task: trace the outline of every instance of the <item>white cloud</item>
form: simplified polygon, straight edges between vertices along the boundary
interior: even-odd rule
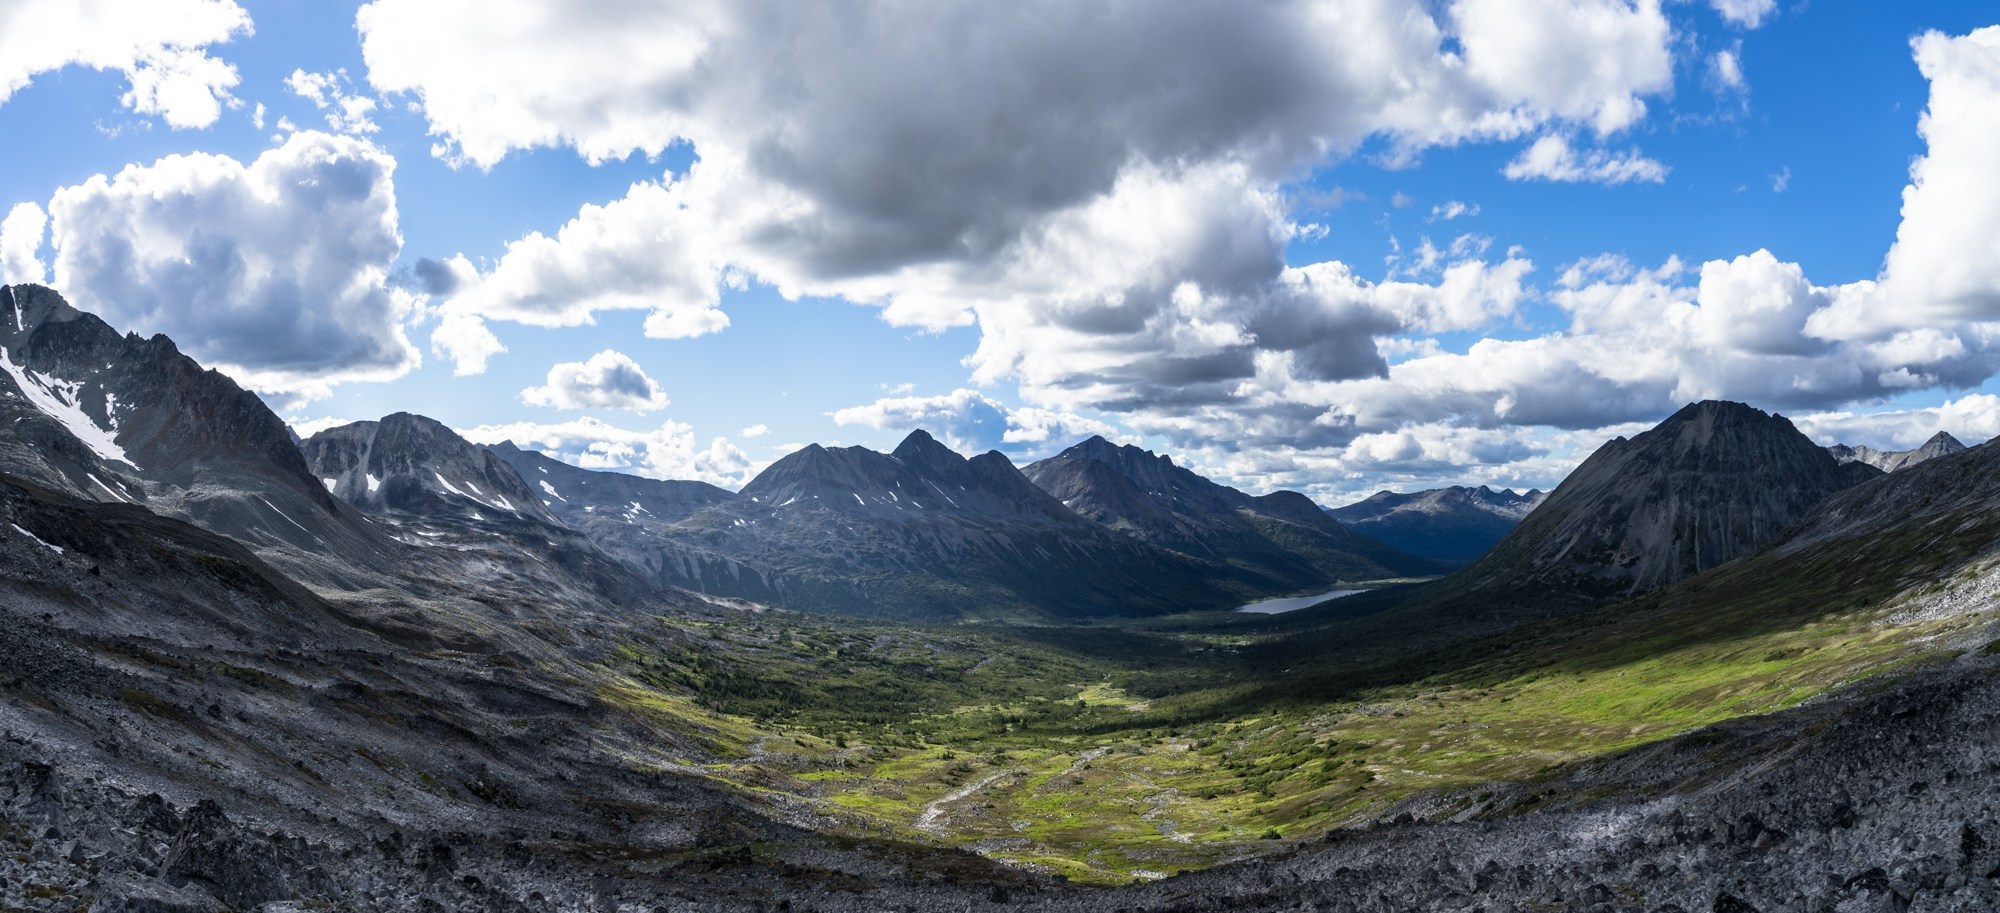
[[[252,31],[249,15],[232,0],[14,0],[3,15],[6,27],[0,29],[0,104],[38,76],[71,66],[118,71],[126,77],[129,88],[120,101],[138,114],[159,116],[176,129],[208,127],[218,119],[222,105],[234,103],[229,91],[240,81],[235,66],[207,55],[208,48]]]
[[[1543,180],[1561,182],[1583,182],[1616,185],[1637,181],[1662,183],[1671,169],[1656,160],[1644,157],[1635,149],[1622,154],[1595,149],[1578,152],[1563,134],[1549,134],[1540,138],[1504,167],[1502,172],[1510,181]]]
[[[1709,77],[1715,87],[1724,92],[1739,94],[1747,91],[1748,85],[1742,68],[1741,53],[1741,43],[1739,40],[1732,48],[1718,51],[1710,57]]]
[[[625,472],[661,479],[696,479],[734,489],[748,481],[762,467],[723,437],[713,438],[705,448],[698,444],[691,426],[671,420],[650,431],[634,431],[614,426],[595,418],[586,417],[560,423],[518,422],[454,430],[466,439],[479,444],[493,444],[509,439],[522,448],[541,451],[556,459],[588,469]]]
[[[730,320],[719,308],[721,288],[733,281],[712,246],[713,238],[700,216],[729,208],[712,199],[691,199],[692,194],[717,190],[719,184],[698,182],[692,176],[679,182],[635,184],[624,198],[603,206],[588,205],[552,238],[536,232],[508,244],[506,253],[492,269],[482,275],[462,257],[448,261],[455,276],[445,310],[467,328],[474,319],[503,319],[547,328],[593,323],[597,310],[651,310],[643,329],[650,338],[685,338],[720,331]],[[472,374],[483,367],[483,358],[457,358]],[[705,162],[694,167],[699,174],[715,167]]]
[[[1755,29],[1761,25],[1765,17],[1776,10],[1778,0],[1710,0],[1710,5],[1728,22],[1746,28]]]
[[[1822,445],[1836,444],[1863,445],[1886,450],[1914,449],[1939,431],[1947,432],[1969,446],[1974,446],[2000,435],[2000,396],[1989,394],[1970,394],[1933,407],[1872,412],[1846,411],[1815,412],[1792,418],[1800,429]]]
[[[40,250],[46,233],[47,215],[40,206],[32,202],[16,204],[0,224],[0,284],[47,283],[47,267],[40,258]]]
[[[312,102],[322,113],[330,129],[339,132],[359,135],[377,133],[379,128],[372,118],[378,104],[374,99],[352,93],[350,80],[344,68],[331,73],[309,72],[296,68],[285,83],[295,94]]]
[[[552,327],[588,323],[602,309],[647,309],[649,335],[682,338],[723,329],[722,287],[764,281],[788,296],[836,296],[879,306],[890,323],[931,328],[962,326],[1060,289],[1077,325],[1171,320],[1173,290],[1192,286],[1217,311],[1281,308],[1272,294],[1289,240],[1310,228],[1292,224],[1278,188],[1306,169],[1381,135],[1403,156],[1433,145],[1516,137],[1549,123],[1619,131],[1644,115],[1643,98],[1671,88],[1670,32],[1655,0],[1458,0],[1442,18],[1419,0],[1372,0],[1335,11],[1301,0],[1246,6],[1217,0],[1144,8],[1098,0],[924,7],[867,1],[832,11],[762,0],[560,10],[482,4],[469,0],[377,0],[357,15],[372,87],[415,97],[449,159],[488,167],[515,150],[564,145],[595,162],[690,143],[700,162],[686,174],[634,185],[623,199],[587,207],[553,235],[529,234],[445,306],[451,312]],[[1219,262],[1149,250],[1127,233],[1207,247]],[[1226,325],[1219,319],[1183,335],[1190,349],[1216,348]],[[1168,214],[1169,201],[1196,207]]]
[[[1601,135],[1616,132],[1635,124],[1647,111],[1641,96],[1666,91],[1672,84],[1671,29],[1656,0],[1458,0],[1450,6],[1470,74],[1504,98],[1516,99],[1515,113],[1532,112],[1524,121],[1531,123],[1552,117],[1589,122]]]
[[[393,182],[394,161],[379,148],[357,139],[301,131],[248,165],[218,154],[176,155],[58,190],[50,205],[56,283],[74,302],[122,328],[169,335],[187,352],[262,392],[314,397],[343,381],[392,379],[416,367],[420,357],[404,333],[416,297],[388,281],[401,247]]]
[[[1789,166],[1784,166],[1777,172],[1773,173],[1770,177],[1771,188],[1773,193],[1784,193],[1789,187],[1793,175]]]
[[[961,442],[1063,434],[1067,417],[1097,413],[1250,481],[1395,471],[1415,480],[1473,458],[1478,482],[1551,482],[1607,430],[1657,420],[1688,400],[1720,396],[1798,412],[1894,395],[1910,387],[1979,384],[2000,364],[2000,214],[1989,158],[2000,139],[1991,53],[2000,31],[1917,40],[1917,60],[1934,87],[1901,234],[1878,282],[1824,287],[1770,253],[1642,268],[1610,256],[1572,265],[1545,291],[1530,286],[1528,256],[1469,234],[1442,248],[1428,239],[1383,282],[1368,283],[1340,262],[1288,266],[1286,246],[1311,232],[1280,188],[1373,138],[1397,165],[1435,146],[1535,138],[1503,172],[1513,180],[1664,183],[1669,168],[1614,139],[1670,89],[1678,41],[1653,0],[1359,0],[1335,12],[1309,3],[1124,5],[1088,0],[910,7],[862,0],[833,12],[764,0],[553,10],[485,6],[468,0],[377,0],[358,17],[372,88],[416,100],[447,158],[487,167],[518,150],[564,146],[596,162],[688,143],[699,165],[582,211],[552,236],[532,234],[440,296],[464,328],[488,319],[567,327],[614,308],[649,311],[648,332],[687,336],[722,328],[721,290],[733,283],[766,282],[785,296],[828,295],[876,306],[892,324],[929,328],[976,325],[980,342],[966,363],[976,384],[1014,383],[1042,422],[969,391],[843,409],[851,423],[955,422]],[[1571,322],[1562,332],[1522,340],[1536,298],[1554,304]],[[1734,50],[1684,64],[1741,84],[1741,57]],[[1722,11],[1740,26],[1762,23],[1767,5],[1733,3]]]
[[[2000,191],[1992,165],[1992,152],[2000,143],[2000,26],[1991,26],[1957,39],[1931,32],[1912,41],[1918,66],[1931,83],[1930,101],[1918,125],[1928,145],[1927,153],[1911,165],[1910,184],[1903,190],[1902,220],[1877,284],[1856,286],[1813,322],[1812,332],[1836,338],[1878,338],[1894,332],[1967,320],[2000,320]]]
[[[1000,402],[971,389],[959,389],[947,394],[929,397],[894,397],[836,411],[832,417],[840,425],[862,425],[880,429],[925,430],[934,434],[948,446],[962,453],[979,453],[996,449],[1028,457],[1044,456],[1090,435],[1114,435],[1114,429],[1105,423],[1066,412],[1038,408],[1010,409]]]
[[[761,423],[746,427],[740,430],[739,436],[746,439],[751,439],[764,436],[769,433],[769,429],[767,425]]]
[[[639,365],[623,353],[606,349],[579,363],[559,363],[550,368],[545,386],[526,388],[521,393],[521,400],[528,404],[569,410],[592,409],[615,409],[639,412],[656,411],[669,405],[668,397],[659,384],[647,375]]]
[[[1481,211],[1477,204],[1469,204],[1461,201],[1453,200],[1433,207],[1430,216],[1430,221],[1449,221],[1464,217],[1477,217]]]

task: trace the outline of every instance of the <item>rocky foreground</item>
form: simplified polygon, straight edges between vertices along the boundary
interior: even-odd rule
[[[1124,889],[1087,889],[992,868],[979,860],[907,846],[875,846],[749,829],[721,810],[710,827],[694,819],[677,835],[606,830],[602,809],[576,809],[582,830],[565,832],[489,826],[475,817],[443,830],[343,823],[336,811],[311,828],[228,796],[166,798],[98,750],[71,751],[9,731],[0,746],[0,908],[15,910],[197,911],[238,910],[815,910],[832,911],[1025,909],[1071,911],[1290,910],[1421,911],[1927,911],[2000,909],[2000,660],[1970,654],[1951,664],[1767,717],[1735,721],[1529,784],[1427,800],[1369,828],[1339,831],[1283,855]],[[1474,802],[1454,820],[1424,821],[1427,811]]]

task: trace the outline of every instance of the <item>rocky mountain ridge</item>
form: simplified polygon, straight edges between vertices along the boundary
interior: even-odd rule
[[[120,335],[99,318],[74,309],[54,291],[37,285],[0,286],[0,421],[9,431],[0,438],[0,470],[82,499],[141,505],[239,540],[301,579],[338,586],[358,586],[379,578],[394,566],[390,544],[358,513],[330,495],[310,473],[285,424],[257,398],[220,373],[202,368],[164,336]]]
[[[1966,450],[1966,446],[1948,433],[1939,431],[1916,449],[1900,451],[1882,451],[1865,445],[1855,446],[1836,444],[1825,449],[1840,463],[1864,463],[1886,472],[1892,472],[1937,457]]]
[[[1152,544],[1217,563],[1252,584],[1273,593],[1296,592],[1341,582],[1425,575],[1438,572],[1439,565],[1402,554],[1331,519],[1304,495],[1286,490],[1256,497],[1217,483],[1175,464],[1171,457],[1094,436],[1056,455],[1023,468],[1022,473],[1077,514]]]
[[[1142,543],[1084,520],[1034,484],[997,451],[966,459],[918,430],[887,455],[860,447],[828,448],[813,444],[772,464],[735,494],[672,483],[633,483],[606,473],[554,466],[544,457],[497,451],[542,479],[563,499],[544,498],[604,550],[662,585],[811,611],[940,619],[971,617],[1061,618],[1146,613],[1227,606],[1256,592],[1219,575],[1217,566]]]

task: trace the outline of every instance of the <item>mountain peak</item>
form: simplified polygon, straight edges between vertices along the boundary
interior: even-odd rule
[[[1603,446],[1572,473],[1519,527],[1457,579],[1475,587],[1523,588],[1546,594],[1551,586],[1588,598],[1629,595],[1655,589],[1749,553],[1768,543],[1826,497],[1861,480],[1799,432],[1786,417],[1734,402],[1707,401],[1688,405],[1652,429],[1616,446]]]
[[[1842,464],[1857,463],[1869,465],[1886,472],[1893,472],[1937,457],[1959,452],[1967,449],[1965,445],[1947,432],[1940,430],[1918,447],[1910,450],[1894,451],[1879,450],[1865,445],[1855,446],[1836,444],[1825,449],[1835,459]]]
[[[947,465],[963,462],[964,458],[922,429],[915,429],[889,455],[898,461],[913,467]]]
[[[1919,447],[1919,451],[1932,451],[1940,453],[1951,453],[1966,449],[1966,445],[1945,431],[1940,430]]]

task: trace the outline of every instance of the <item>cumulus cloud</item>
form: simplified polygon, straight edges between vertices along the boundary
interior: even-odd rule
[[[218,119],[222,106],[235,102],[229,92],[240,81],[235,66],[208,55],[209,48],[251,31],[250,17],[232,0],[15,0],[5,13],[6,27],[0,30],[0,104],[40,75],[73,66],[121,72],[129,83],[121,103],[138,114],[159,116],[175,129],[208,127]]]
[[[285,83],[295,94],[312,102],[322,113],[330,129],[338,132],[356,134],[371,134],[380,131],[372,117],[378,105],[374,99],[353,93],[351,81],[343,68],[330,73],[310,72],[296,68]]]
[[[1611,256],[1569,266],[1538,290],[1527,255],[1469,234],[1441,249],[1427,240],[1380,283],[1341,263],[1289,264],[1286,247],[1311,232],[1282,188],[1373,139],[1393,165],[1443,145],[1527,141],[1503,173],[1512,180],[1661,184],[1670,169],[1619,140],[1671,86],[1677,41],[1655,0],[1365,0],[1332,13],[1311,3],[1124,5],[1094,0],[910,7],[862,0],[833,11],[751,2],[490,10],[469,0],[376,0],[358,18],[372,89],[415,100],[447,159],[485,168],[520,150],[564,146],[596,162],[688,144],[698,164],[581,211],[552,235],[528,235],[495,262],[449,275],[456,332],[432,343],[475,364],[495,347],[483,320],[569,327],[610,309],[645,310],[650,334],[686,337],[723,328],[722,290],[747,282],[874,305],[890,323],[929,329],[976,325],[980,342],[966,362],[976,385],[1016,384],[1027,406],[1061,416],[1100,414],[1248,481],[1396,471],[1414,480],[1464,458],[1497,485],[1570,466],[1609,430],[1655,421],[1688,400],[1724,396],[1797,412],[1982,381],[2000,367],[2000,195],[1987,160],[2000,139],[1995,31],[1918,38],[1913,49],[1934,90],[1896,244],[1876,281],[1828,287],[1764,250],[1707,263],[1637,266]],[[1032,433],[1024,411],[959,393],[844,409],[852,423],[957,422],[965,442]],[[1717,2],[1729,21],[1751,28],[1772,13],[1769,2]],[[1740,86],[1741,56],[1690,61]],[[1534,339],[1539,308],[1545,299],[1570,325]],[[1461,336],[1508,328],[1467,346]]]
[[[46,233],[47,217],[43,209],[35,203],[19,203],[12,208],[4,220],[0,220],[0,283],[10,284],[31,283],[44,283],[48,280],[46,266],[40,258],[40,250]]]
[[[1635,149],[1620,154],[1599,149],[1578,151],[1564,134],[1550,134],[1540,138],[1504,167],[1502,172],[1510,181],[1539,180],[1574,183],[1595,183],[1611,185],[1639,182],[1663,183],[1670,169],[1659,161],[1645,157]]]
[[[1104,422],[1061,411],[1030,407],[1015,409],[977,391],[962,388],[947,394],[929,397],[892,397],[836,411],[832,417],[840,425],[862,425],[880,429],[925,430],[934,434],[948,446],[962,453],[978,453],[998,449],[1020,456],[1041,457],[1091,435],[1113,435],[1115,430]]]
[[[769,433],[769,429],[767,425],[761,423],[746,427],[740,430],[739,436],[746,439],[750,439],[760,437]]]
[[[463,437],[478,444],[494,444],[507,439],[524,449],[537,450],[559,460],[588,469],[624,472],[660,479],[695,479],[734,489],[739,488],[766,465],[753,460],[724,437],[713,438],[705,448],[699,444],[691,426],[673,421],[664,422],[658,429],[635,431],[611,425],[596,418],[587,417],[560,423],[521,422],[454,429]]]
[[[510,243],[496,267],[482,274],[461,256],[432,269],[445,281],[446,311],[464,321],[500,319],[549,328],[593,323],[597,311],[631,309],[650,311],[643,328],[648,337],[685,338],[720,331],[730,320],[719,308],[722,287],[741,281],[725,275],[725,265],[713,246],[714,237],[700,215],[729,208],[711,198],[691,199],[691,195],[719,190],[717,183],[695,181],[693,175],[682,181],[635,184],[624,198],[603,206],[588,205],[552,238],[537,232]],[[459,358],[459,364],[483,367],[482,358]],[[448,340],[442,343],[454,353],[466,348]],[[712,166],[705,162],[694,167],[704,175]]]
[[[669,405],[668,397],[659,384],[647,375],[637,363],[622,353],[607,348],[581,363],[558,363],[549,370],[546,385],[524,389],[520,394],[522,401],[530,405],[547,406],[569,410],[592,409],[614,409],[638,412],[656,411]]]
[[[1995,187],[1990,153],[2000,141],[2000,26],[1990,26],[1957,38],[1931,32],[1912,40],[1918,67],[1931,84],[1930,101],[1918,125],[1928,151],[1911,166],[1910,182],[1903,191],[1902,220],[1877,284],[1857,286],[1814,320],[1812,330],[1818,334],[1840,338],[1877,338],[1898,332],[1956,322],[2000,320],[2000,190]]]
[[[342,381],[394,379],[417,366],[420,357],[404,332],[416,298],[390,281],[390,270],[401,249],[393,181],[394,161],[384,151],[362,140],[301,131],[247,165],[219,154],[176,155],[58,190],[50,204],[56,282],[75,302],[121,328],[169,334],[184,350],[262,392],[315,397]]]
[[[1726,21],[1739,26],[1753,29],[1759,27],[1765,18],[1776,10],[1778,0],[1710,0],[1710,4]]]
[[[1821,445],[1837,444],[1864,445],[1885,450],[1914,449],[1939,431],[1947,432],[1969,446],[1975,446],[2000,435],[2000,396],[1989,394],[1971,394],[1930,407],[1869,412],[1844,410],[1815,412],[1793,417],[1794,424]]]
[[[602,309],[647,309],[649,335],[683,338],[724,328],[719,292],[733,283],[765,281],[787,296],[826,295],[877,305],[892,323],[929,328],[967,325],[1063,289],[1066,327],[1163,324],[1181,314],[1176,290],[1191,289],[1217,314],[1164,362],[1196,375],[1242,374],[1246,349],[1224,353],[1228,311],[1277,308],[1284,247],[1298,232],[1277,189],[1300,172],[1380,135],[1403,157],[1435,145],[1515,137],[1552,122],[1611,132],[1630,127],[1671,83],[1670,30],[1655,0],[1458,0],[1439,14],[1417,0],[1372,0],[1335,13],[1305,1],[1254,5],[1202,2],[1143,8],[1097,0],[913,7],[879,1],[805,12],[775,0],[562,10],[403,0],[377,0],[356,17],[372,87],[416,97],[447,158],[488,167],[514,150],[566,145],[594,162],[690,143],[700,162],[684,174],[633,186],[623,199],[585,209],[553,235],[528,235],[445,306],[460,313],[552,327],[586,323]],[[1345,339],[1317,359],[1374,366],[1365,339]],[[1180,244],[1164,252],[1143,245],[1160,237]]]

